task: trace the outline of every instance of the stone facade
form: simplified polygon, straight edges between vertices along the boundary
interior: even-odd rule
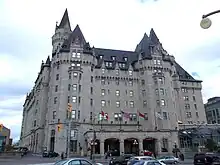
[[[45,149],[49,150],[53,150],[59,153],[67,151],[69,145],[71,153],[81,153],[86,154],[91,145],[91,139],[96,139],[94,152],[102,155],[109,150],[117,149],[121,153],[136,152],[132,149],[135,145],[137,153],[146,150],[151,150],[158,153],[171,151],[175,143],[178,143],[178,131],[180,123],[192,125],[206,122],[206,120],[201,91],[201,81],[196,80],[190,75],[176,62],[174,57],[166,52],[163,47],[152,28],[148,37],[146,33],[133,52],[98,48],[92,47],[86,41],[78,25],[72,31],[70,25],[67,10],[66,10],[60,24],[56,26],[55,33],[52,38],[52,58],[48,57],[45,63],[42,62],[41,69],[32,91],[28,94],[24,104],[22,128],[21,133],[21,145],[26,146],[34,152],[41,152]],[[67,145],[68,125],[68,103],[72,106],[71,123],[71,137],[70,144]],[[59,132],[58,125],[62,127]]]
[[[208,99],[208,101],[205,105],[205,110],[208,124],[220,124],[220,97],[215,97]]]

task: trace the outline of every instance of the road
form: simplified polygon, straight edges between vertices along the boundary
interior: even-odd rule
[[[59,158],[43,158],[40,156],[35,156],[30,155],[26,156],[20,159],[0,159],[0,165],[52,165],[57,161],[61,159]],[[193,164],[193,160],[189,159],[184,160],[186,161],[179,163],[182,164],[187,165],[191,165]],[[100,159],[95,161],[104,165],[108,165],[108,161],[107,161],[103,159]]]

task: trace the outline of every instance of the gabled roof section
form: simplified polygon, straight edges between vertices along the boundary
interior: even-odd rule
[[[76,42],[76,39],[78,43],[83,46],[86,44],[86,41],[82,32],[78,24],[70,35],[68,39],[63,42],[65,43],[63,43],[61,51],[69,51],[71,43],[74,42]]]
[[[155,45],[159,43],[160,43],[158,38],[153,28],[151,28],[150,35],[150,39],[152,42],[152,44],[156,44]]]
[[[50,65],[50,58],[49,55],[46,61],[46,64]]]
[[[174,62],[174,65],[176,69],[177,73],[179,77],[179,80],[182,81],[192,81],[195,82],[193,81],[198,82],[202,82],[202,81],[194,79],[189,73],[185,70],[176,62]]]
[[[137,46],[135,50],[135,52],[142,53],[142,56],[143,60],[145,58],[151,58],[150,49],[151,42],[150,39],[146,33],[145,33],[142,39],[138,45]]]
[[[70,23],[67,9],[66,9],[63,16],[61,21],[58,27],[59,28],[63,28],[66,26],[64,25],[68,25],[68,26],[71,31],[71,27]]]

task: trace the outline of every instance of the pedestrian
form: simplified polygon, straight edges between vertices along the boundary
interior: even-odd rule
[[[156,152],[153,152],[155,160],[157,157]]]

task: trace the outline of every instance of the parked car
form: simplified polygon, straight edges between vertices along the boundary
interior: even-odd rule
[[[194,165],[220,165],[220,157],[219,153],[197,153],[196,155],[195,153],[194,160]]]
[[[164,156],[157,159],[157,160],[161,162],[161,163],[170,164],[175,164],[179,163],[179,159],[173,156]]]
[[[142,160],[138,162],[133,165],[162,165],[159,161],[155,160],[145,160],[147,161]]]
[[[152,156],[154,154],[152,152],[148,150],[144,150],[143,153],[144,156]]]
[[[57,161],[54,165],[102,165],[104,164],[98,163],[93,163],[86,159],[82,158],[74,158],[70,159],[65,159]]]
[[[154,158],[149,156],[134,156],[136,157],[131,157],[129,161],[128,160],[127,165],[134,165],[135,163],[140,161],[141,160],[154,160]]]
[[[47,152],[49,151],[44,151],[42,155],[44,157],[50,157],[48,158],[53,157],[58,157],[60,155],[58,153],[51,151]]]
[[[125,154],[123,155],[122,155],[118,157],[112,157],[109,163],[109,165],[127,165],[127,163],[131,158],[132,157],[134,156],[131,154]]]

